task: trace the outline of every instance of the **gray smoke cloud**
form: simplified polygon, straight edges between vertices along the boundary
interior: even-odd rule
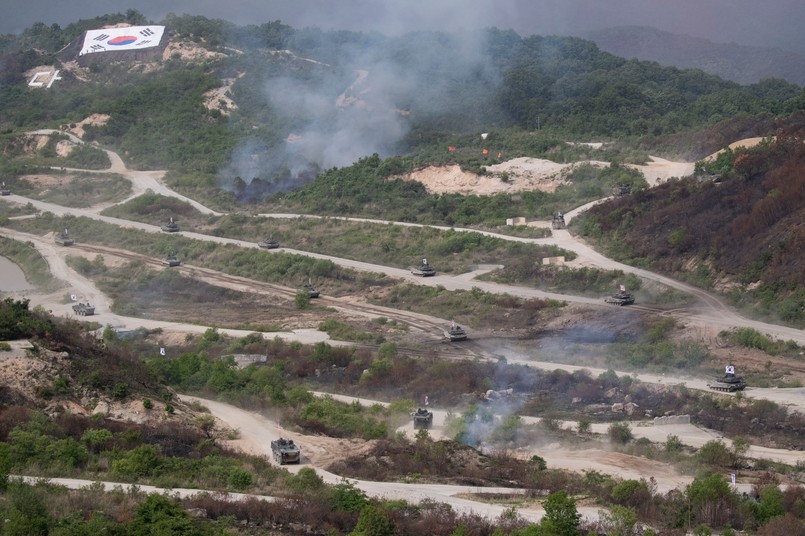
[[[300,0],[289,2],[285,0],[181,0],[128,0],[123,6],[107,0],[73,0],[69,3],[50,0],[27,0],[23,8],[18,0],[0,0],[3,16],[0,20],[0,33],[18,33],[35,22],[66,24],[73,21],[131,8],[136,9],[155,21],[161,20],[168,12],[197,15],[228,20],[238,24],[259,24],[277,19],[294,27],[315,26],[325,29],[343,29],[392,35],[421,30],[460,31],[494,26],[504,29],[512,29],[523,35],[576,35],[617,26],[638,25],[653,27],[670,32],[695,36],[721,43],[733,42],[754,46],[774,46],[805,53],[805,42],[800,35],[805,19],[805,3],[800,0],[775,0],[771,2],[752,0],[530,0],[411,0],[407,2],[392,0]]]

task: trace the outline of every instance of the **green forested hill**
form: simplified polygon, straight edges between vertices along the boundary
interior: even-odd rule
[[[427,32],[393,37],[311,29],[296,30],[277,21],[243,27],[202,17],[169,15],[165,21],[171,40],[186,40],[222,54],[199,64],[174,58],[146,70],[111,61],[92,67],[88,82],[67,75],[56,91],[33,91],[26,86],[23,71],[38,65],[63,65],[53,54],[86,29],[113,22],[144,23],[142,15],[131,11],[75,23],[63,28],[36,24],[18,36],[5,36],[0,42],[4,69],[0,94],[0,128],[7,132],[70,123],[96,112],[112,115],[110,123],[91,132],[92,138],[125,151],[134,166],[167,168],[186,173],[219,174],[251,180],[255,175],[270,181],[305,166],[344,166],[376,151],[382,156],[404,153],[442,143],[445,135],[496,129],[546,130],[568,136],[656,136],[698,128],[738,115],[787,114],[803,107],[802,89],[778,80],[743,87],[696,70],[683,70],[617,57],[599,50],[594,43],[576,38],[525,36],[491,28],[480,35]],[[239,108],[227,116],[202,106],[202,93],[232,76],[238,77],[230,92]],[[367,82],[358,95],[366,103],[361,112],[335,107],[336,98],[352,84],[357,69],[367,70]],[[288,134],[319,134],[319,145],[330,143],[338,158],[303,151],[289,152]],[[248,170],[229,165],[240,149],[257,158]]]

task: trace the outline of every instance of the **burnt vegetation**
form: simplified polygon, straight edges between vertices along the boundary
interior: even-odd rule
[[[626,198],[619,198],[592,208],[577,226],[582,235],[598,240],[610,255],[621,260],[641,265],[727,294],[735,304],[795,326],[805,326],[805,277],[801,267],[805,261],[805,162],[804,127],[801,118],[778,132],[776,138],[755,148],[727,151],[714,162],[700,165],[697,176],[668,182]]]

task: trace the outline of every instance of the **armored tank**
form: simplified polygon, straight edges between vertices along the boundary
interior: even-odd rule
[[[5,196],[7,196],[11,194],[10,188],[9,190],[4,182],[3,181],[1,186],[0,184],[0,195]]]
[[[436,270],[429,265],[427,258],[423,258],[422,262],[419,266],[410,268],[411,274],[425,277],[432,276],[436,275]]]
[[[266,249],[276,249],[280,247],[279,242],[275,240],[271,237],[265,238],[265,240],[258,242],[258,247]]]
[[[465,330],[454,322],[452,322],[450,328],[446,331],[444,333],[445,338],[451,342],[463,341],[467,339],[467,334]]]
[[[168,223],[162,226],[161,228],[164,232],[168,232],[170,233],[175,232],[179,232],[180,228],[176,222],[174,221],[173,217],[170,217]]]
[[[725,368],[725,372],[723,376],[714,378],[706,383],[708,387],[714,390],[724,392],[733,392],[742,390],[747,386],[742,377],[736,375],[734,365],[728,364]]]
[[[413,425],[415,429],[427,429],[431,428],[433,421],[433,413],[425,408],[418,408],[417,411],[411,414],[413,418]]]
[[[307,293],[310,299],[311,298],[318,298],[320,294],[318,290],[317,290],[309,283],[307,283],[301,286],[299,290]]]
[[[89,303],[79,303],[72,306],[73,311],[80,316],[91,316],[95,314],[95,307],[90,305]]]
[[[563,213],[561,212],[557,212],[553,214],[552,223],[552,229],[565,229],[566,225]]]
[[[69,246],[74,244],[74,240],[70,237],[67,229],[65,228],[63,232],[56,236],[55,241],[58,244],[64,246]]]
[[[301,460],[301,452],[298,446],[290,439],[279,438],[279,439],[271,441],[271,449],[275,462],[281,465],[293,463],[299,464]]]
[[[634,304],[635,300],[632,294],[628,293],[622,284],[618,293],[608,297],[603,300],[607,303],[612,304],[620,306],[624,306]]]
[[[630,194],[632,190],[631,184],[626,183],[622,183],[613,188],[613,195],[618,196],[624,196]]]
[[[175,252],[172,251],[167,254],[165,258],[163,258],[161,262],[165,265],[169,267],[175,267],[181,265],[181,261],[176,256]]]

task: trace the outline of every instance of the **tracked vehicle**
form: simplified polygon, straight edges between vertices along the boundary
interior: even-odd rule
[[[171,233],[180,231],[180,227],[178,225],[174,220],[173,217],[170,217],[168,223],[164,225],[161,227],[162,231]]]
[[[279,438],[279,439],[271,441],[271,448],[274,461],[280,465],[295,463],[295,464],[299,464],[301,460],[301,452],[299,448],[292,439]]]
[[[95,307],[90,305],[89,303],[79,303],[72,306],[72,308],[76,315],[83,316],[91,316],[95,314]]]
[[[605,303],[614,304],[614,305],[623,306],[634,304],[635,302],[633,295],[627,292],[625,286],[621,285],[618,293],[608,297],[604,299]]]
[[[0,185],[0,195],[5,196],[11,195],[11,191],[6,186],[5,182],[2,182],[2,185]]]
[[[736,375],[734,365],[728,364],[725,368],[725,372],[723,376],[714,378],[707,382],[708,387],[714,390],[724,392],[733,392],[743,390],[746,386],[746,384],[742,377]]]
[[[276,249],[280,247],[279,242],[275,240],[271,237],[265,238],[265,240],[258,242],[258,247],[265,249]]]
[[[161,262],[165,265],[169,267],[175,267],[181,265],[181,261],[176,256],[175,252],[172,251],[167,254],[165,258],[163,258]]]
[[[67,229],[65,228],[63,232],[56,236],[55,241],[58,244],[64,246],[69,246],[74,244],[74,240],[70,237]]]
[[[314,288],[311,283],[307,283],[301,286],[299,290],[307,293],[309,298],[318,298],[320,294],[319,291]]]
[[[465,330],[454,322],[452,322],[451,326],[448,330],[444,332],[445,339],[451,342],[463,341],[467,339],[467,334]]]
[[[419,266],[410,268],[411,274],[425,277],[432,276],[436,275],[436,270],[429,265],[427,258],[423,258],[422,262]]]
[[[551,225],[553,229],[565,229],[566,227],[564,216],[562,212],[556,212],[553,216]]]
[[[425,408],[418,408],[416,412],[412,413],[414,429],[429,429],[432,427],[433,419],[433,413]]]

